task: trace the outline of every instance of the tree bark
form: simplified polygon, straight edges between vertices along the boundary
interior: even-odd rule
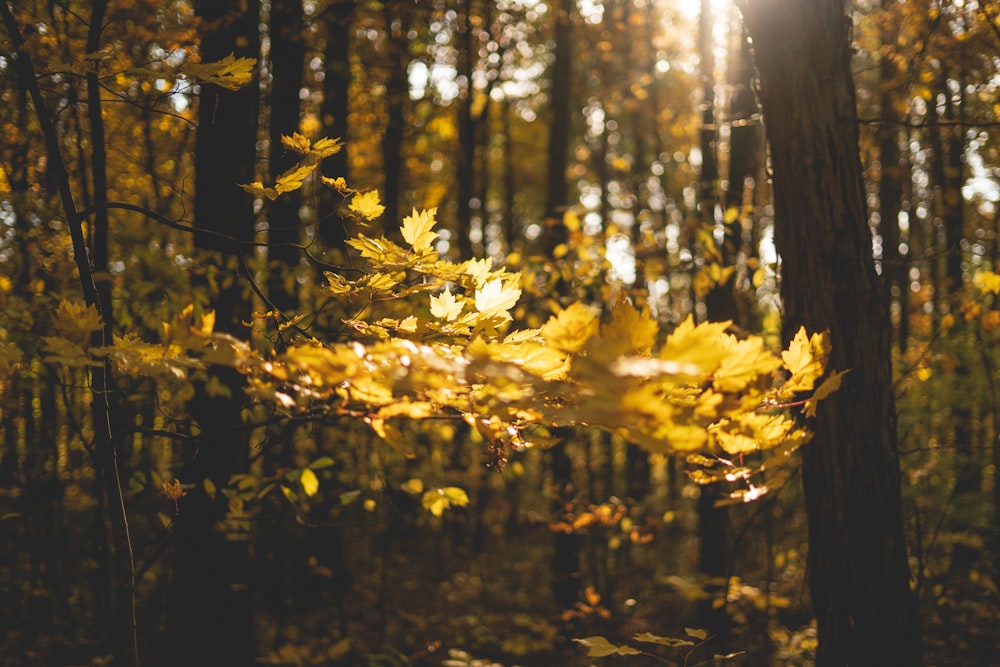
[[[775,207],[775,242],[781,258],[781,293],[785,312],[784,335],[788,340],[801,325],[810,331],[829,330],[832,347],[829,364],[836,370],[849,370],[839,391],[823,402],[814,425],[815,438],[803,448],[803,479],[809,528],[809,582],[818,623],[817,666],[920,665],[921,657],[915,602],[910,590],[904,538],[890,357],[891,325],[882,287],[874,268],[859,154],[854,85],[851,74],[849,28],[842,0],[744,0],[739,3],[754,46],[766,132],[770,143]]]
[[[303,72],[306,49],[303,34],[303,13],[301,0],[273,0],[270,14],[271,66],[272,80],[270,94],[269,148],[270,152],[269,166],[272,180],[297,162],[299,155],[284,148],[280,138],[298,132],[301,113],[300,93],[303,83]],[[300,190],[283,195],[267,205],[269,249],[268,297],[273,306],[284,313],[288,313],[298,307],[295,270],[301,256],[299,249],[292,246],[300,241],[299,209],[302,201]]]
[[[173,578],[167,602],[165,664],[193,665],[252,664],[256,646],[250,623],[250,601],[246,584],[249,559],[246,535],[220,529],[228,508],[223,493],[208,494],[204,482],[209,479],[217,490],[225,488],[233,474],[246,470],[249,452],[246,430],[242,427],[243,379],[235,370],[220,370],[214,383],[224,391],[206,391],[212,382],[199,383],[195,399],[189,405],[190,415],[197,425],[196,437],[185,443],[180,481],[193,485],[181,500],[175,521]],[[209,303],[216,313],[216,330],[242,337],[247,333],[242,323],[250,319],[250,305],[235,267],[246,243],[253,239],[253,199],[236,184],[255,181],[256,148],[259,89],[255,83],[233,92],[204,83],[200,89],[195,154],[194,242],[206,266],[215,261],[220,274]],[[194,6],[202,21],[201,55],[205,63],[228,56],[259,57],[259,5],[254,0],[203,0]],[[193,280],[206,290],[208,281],[197,275]]]
[[[323,84],[323,99],[320,111],[325,136],[348,141],[349,92],[352,81],[350,57],[351,38],[356,4],[355,0],[329,0],[322,15],[326,40],[324,51],[325,76]],[[319,224],[320,237],[329,247],[344,248],[347,235],[343,220],[337,214],[335,208],[341,196],[329,188],[324,188],[320,197]],[[345,143],[339,152],[324,160],[323,175],[333,178],[342,177],[349,180],[349,144]]]

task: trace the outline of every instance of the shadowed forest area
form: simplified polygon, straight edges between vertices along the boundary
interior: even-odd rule
[[[1000,662],[1000,141],[1000,2],[967,0],[0,0],[0,666],[310,665],[508,667],[653,665],[987,667]]]

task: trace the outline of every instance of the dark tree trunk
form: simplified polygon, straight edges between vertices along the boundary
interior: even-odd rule
[[[832,369],[849,371],[840,390],[823,403],[813,426],[816,437],[803,448],[803,479],[809,528],[809,582],[818,623],[819,641],[816,664],[820,667],[906,665],[922,664],[915,603],[909,587],[902,515],[890,354],[891,328],[884,292],[874,268],[859,154],[854,87],[851,74],[849,27],[842,0],[743,0],[740,4],[754,46],[766,130],[771,149],[775,210],[775,242],[780,255],[786,340],[802,325],[810,331],[830,330]]]
[[[281,136],[298,132],[301,112],[299,93],[303,84],[304,57],[306,52],[303,31],[302,0],[273,0],[270,15],[271,66],[269,168],[272,180],[296,163],[300,156],[282,145]],[[299,210],[301,203],[300,190],[285,194],[267,206],[268,219],[269,263],[268,295],[272,305],[283,312],[291,311],[298,306],[295,270],[301,256],[300,251],[291,245],[300,242]]]
[[[473,249],[471,237],[472,200],[476,181],[475,164],[477,124],[473,114],[475,91],[473,84],[473,72],[476,55],[472,52],[479,43],[473,38],[474,26],[471,0],[464,0],[458,39],[458,51],[459,73],[465,80],[464,94],[458,101],[457,107],[458,151],[456,163],[457,203],[457,245],[461,262],[473,258]]]
[[[355,0],[329,0],[323,15],[326,40],[324,52],[325,77],[323,84],[323,99],[320,112],[325,136],[348,140],[349,93],[352,80],[350,61],[350,51],[354,12],[356,5]],[[346,231],[343,222],[335,211],[340,195],[325,187],[320,199],[319,220],[319,232],[323,241],[330,247],[345,247]],[[324,161],[323,172],[327,177],[349,179],[348,159],[350,147],[346,142],[341,150]]]
[[[698,557],[698,571],[708,597],[698,602],[698,623],[714,635],[720,635],[728,629],[729,622],[725,605],[716,606],[716,600],[725,600],[728,587],[726,576],[730,547],[727,531],[728,513],[727,508],[715,506],[723,494],[719,485],[712,484],[702,487],[697,503],[699,548]],[[700,132],[701,169],[700,173],[698,207],[700,224],[710,228],[715,225],[715,210],[718,203],[719,183],[718,138],[714,98],[713,16],[710,0],[702,0],[699,20],[702,87],[702,126]],[[708,319],[718,321],[735,319],[736,309],[732,279],[714,287],[704,298]],[[735,259],[735,252],[730,252],[725,243],[718,253],[726,265]]]
[[[555,5],[554,28],[554,59],[551,72],[550,98],[551,102],[547,167],[545,218],[551,227],[545,242],[545,251],[549,253],[566,239],[566,231],[561,221],[569,197],[566,179],[571,115],[571,85],[573,46],[573,7],[575,3],[570,0],[560,0]]]
[[[382,218],[386,235],[391,237],[397,234],[402,221],[401,212],[403,151],[406,111],[409,95],[407,73],[410,60],[408,34],[412,9],[405,0],[384,3],[384,10],[388,47],[388,75],[385,83],[386,115],[386,125],[381,144],[383,164],[384,184],[382,201],[385,208]]]
[[[245,400],[242,379],[235,371],[212,371],[226,392],[209,392],[201,385],[188,409],[198,428],[197,437],[185,445],[180,480],[193,486],[180,502],[175,524],[175,554],[172,583],[167,603],[165,664],[206,665],[251,665],[256,647],[250,623],[250,601],[246,584],[249,559],[245,534],[222,527],[228,506],[222,493],[207,494],[204,481],[209,479],[219,491],[227,485],[231,476],[246,469],[248,458],[247,431],[242,427],[241,406]],[[206,263],[214,262],[231,277],[219,281],[209,305],[216,311],[216,329],[242,338],[247,333],[242,323],[250,319],[250,306],[237,273],[242,245],[253,238],[252,197],[236,185],[255,181],[255,170],[259,90],[255,82],[235,92],[208,85],[201,85],[195,153],[195,244]],[[208,63],[234,53],[236,57],[259,57],[259,5],[252,1],[202,1],[195,4],[202,21],[202,59]]]

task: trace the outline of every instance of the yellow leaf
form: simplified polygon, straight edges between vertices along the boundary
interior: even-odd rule
[[[492,257],[488,257],[482,260],[472,259],[462,264],[463,272],[473,278],[476,286],[481,287],[490,278],[492,269]]]
[[[250,184],[241,184],[238,186],[256,197],[262,197],[273,201],[277,198],[279,193],[273,188],[264,186],[261,182],[254,182]]]
[[[424,493],[422,497],[422,506],[435,516],[441,516],[445,510],[452,506],[463,507],[468,505],[469,500],[465,491],[457,487],[445,487],[430,490]]]
[[[440,296],[431,295],[430,300],[430,308],[431,314],[438,318],[448,321],[453,321],[460,315],[464,307],[464,301],[458,301],[450,291],[450,289],[446,289]]]
[[[1000,294],[1000,274],[990,271],[986,271],[976,275],[973,281],[976,286],[985,294],[987,293]]]
[[[814,334],[810,337],[802,326],[790,343],[788,349],[781,354],[786,368],[792,375],[782,388],[782,393],[787,395],[795,392],[812,390],[816,382],[824,373],[829,351],[829,343],[825,334]]]
[[[815,417],[818,406],[818,402],[827,397],[839,389],[841,385],[841,379],[850,369],[831,373],[816,390],[811,398],[806,403],[804,407],[804,413],[809,417]]]
[[[231,53],[224,58],[214,62],[198,64],[186,64],[183,69],[184,73],[206,83],[211,83],[230,90],[237,90],[250,83],[253,78],[253,70],[256,64],[256,59],[242,57],[238,59]]]
[[[400,485],[403,491],[412,495],[422,494],[424,487],[422,480],[418,478],[412,478]]]
[[[321,181],[323,184],[337,190],[342,193],[346,193],[348,187],[344,178],[343,177],[331,178],[322,176]]]
[[[575,303],[556,315],[551,317],[541,329],[541,334],[548,344],[565,352],[578,353],[583,349],[589,339],[597,333],[599,325],[598,313],[595,309],[580,303]]]
[[[284,147],[302,154],[308,154],[311,148],[311,143],[308,138],[298,133],[295,133],[291,136],[281,135],[281,142]]]
[[[318,160],[327,157],[340,151],[342,147],[340,140],[336,138],[323,138],[313,144],[309,152],[310,156],[314,159]],[[340,178],[338,180],[342,181],[344,179]]]
[[[284,193],[293,191],[302,187],[303,182],[316,168],[316,164],[301,163],[282,173],[277,179],[274,188],[279,195]]]
[[[713,386],[718,392],[740,392],[760,376],[768,374],[780,367],[782,361],[763,348],[763,339],[756,337],[744,340],[739,340],[732,336],[727,336],[721,340],[730,352],[721,362],[713,377]]]
[[[411,215],[405,217],[401,229],[402,237],[417,251],[430,249],[432,242],[437,238],[438,234],[430,231],[436,223],[436,208],[428,209],[418,213],[415,207]]]
[[[101,329],[103,325],[102,320],[95,306],[64,299],[59,303],[52,321],[54,330],[82,347],[87,345],[90,334]]]
[[[366,220],[371,221],[376,219],[383,214],[385,208],[380,202],[379,193],[375,190],[357,194],[353,197],[348,209],[364,217]]]
[[[299,480],[306,495],[306,496],[310,497],[316,494],[319,487],[319,482],[318,478],[313,470],[309,468],[303,468],[301,472]]]
[[[485,315],[504,314],[515,305],[521,294],[521,290],[511,284],[505,285],[503,280],[498,277],[488,281],[479,289],[475,290],[475,303],[477,311]]]
[[[611,321],[601,328],[601,336],[608,348],[614,348],[606,350],[610,356],[617,356],[623,353],[636,354],[648,354],[654,344],[658,330],[657,323],[652,319],[647,311],[640,312],[623,296],[613,307],[611,313]]]
[[[675,363],[680,367],[707,375],[713,373],[720,363],[729,353],[720,343],[731,323],[730,321],[718,322],[706,322],[695,326],[692,317],[688,316],[670,335],[661,350],[660,357]]]

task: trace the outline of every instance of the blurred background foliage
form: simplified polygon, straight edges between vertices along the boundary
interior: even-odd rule
[[[322,272],[353,267],[345,240],[364,227],[343,192],[313,179],[273,203],[238,190],[235,183],[271,182],[296,159],[277,141],[281,134],[341,138],[345,148],[323,161],[322,173],[361,191],[378,190],[386,212],[364,233],[394,237],[408,210],[438,207],[437,252],[456,261],[487,258],[522,273],[522,297],[511,313],[519,326],[536,327],[571,301],[608,305],[622,291],[668,330],[686,318],[724,320],[780,346],[780,306],[764,142],[749,50],[737,11],[725,0],[276,0],[228,5],[180,0],[110,0],[96,51],[88,48],[91,2],[21,0],[12,13],[25,44],[15,49],[10,27],[0,36],[0,493],[0,665],[97,665],[111,662],[116,602],[111,511],[94,449],[100,437],[86,368],[58,364],[44,345],[61,300],[80,297],[67,222],[35,109],[13,60],[17,49],[31,55],[80,211],[100,206],[87,74],[99,73],[107,200],[112,201],[106,262],[94,279],[111,290],[114,335],[155,340],[187,303],[228,317],[222,328],[264,350],[281,350],[303,332],[327,342],[350,340],[357,304],[330,296]],[[556,447],[499,452],[463,421],[424,421],[404,427],[408,458],[354,418],[281,419],[222,377],[148,381],[121,376],[116,388],[127,429],[116,447],[134,556],[138,642],[145,665],[207,655],[177,648],[184,617],[201,614],[178,582],[192,564],[226,580],[205,637],[215,637],[232,664],[469,665],[591,665],[575,638],[600,635],[619,642],[638,634],[685,637],[685,628],[709,628],[712,639],[695,649],[661,649],[670,665],[743,650],[737,665],[810,665],[817,639],[805,582],[806,523],[797,478],[756,502],[716,507],[722,491],[693,483],[685,460],[644,451],[606,432],[560,431]],[[853,2],[856,79],[873,250],[891,305],[907,540],[929,664],[990,666],[1000,650],[1000,492],[997,448],[1000,312],[989,272],[997,269],[1000,208],[997,78],[1000,6],[988,1]],[[239,108],[253,138],[241,175],[197,132],[231,113],[207,100],[190,67],[213,49],[259,57],[250,104]],[[469,504],[436,514],[422,507],[426,488],[464,488]],[[192,225],[258,244],[228,259],[188,229]],[[193,540],[176,525],[185,512],[201,515],[218,542]],[[195,188],[195,162],[214,153],[220,185]],[[205,217],[197,200],[233,198],[244,212]],[[196,474],[215,441],[240,458]],[[237,417],[224,428],[211,421],[226,401]],[[84,226],[93,249],[95,223]]]

